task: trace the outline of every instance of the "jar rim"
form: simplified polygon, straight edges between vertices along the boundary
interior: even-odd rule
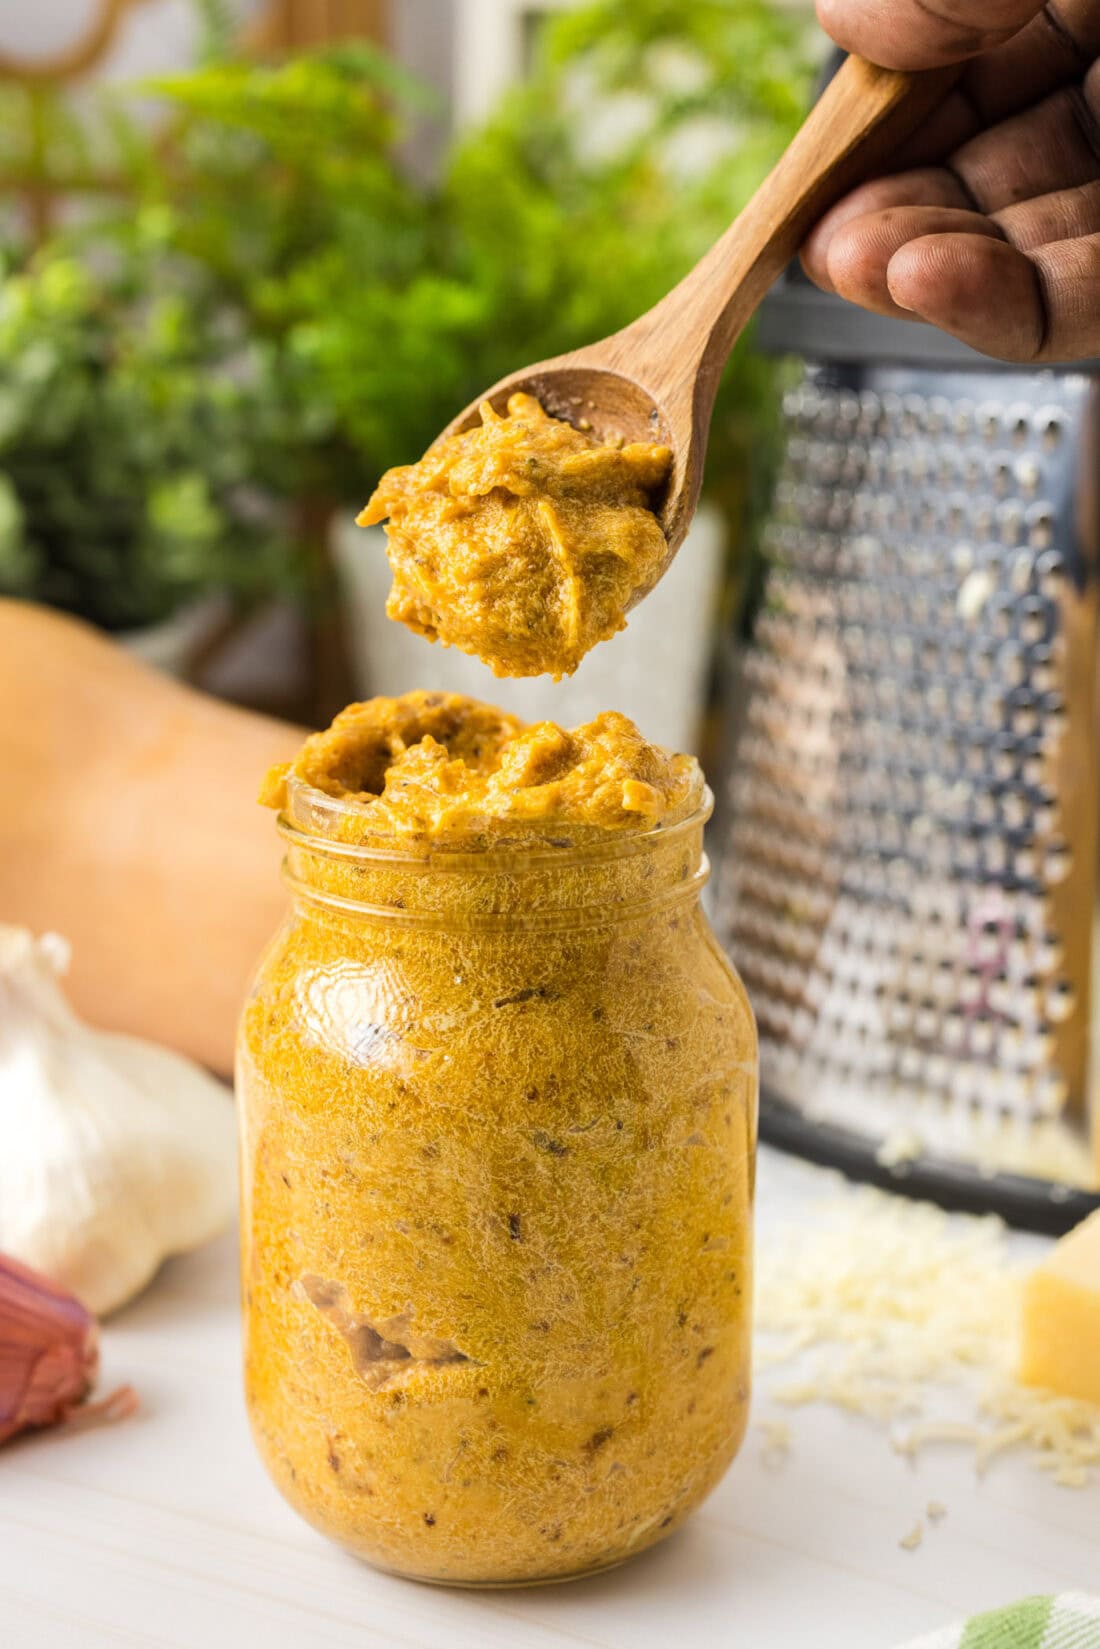
[[[377,836],[351,842],[307,830],[292,817],[295,801],[300,799],[316,815],[350,818],[362,812],[362,804],[346,798],[333,797],[293,775],[287,779],[288,805],[277,816],[277,830],[288,844],[323,858],[411,871],[518,875],[544,873],[547,867],[612,862],[665,845],[704,827],[714,809],[714,794],[704,783],[697,806],[688,814],[670,824],[659,823],[644,830],[616,832],[583,839],[547,840],[534,848],[518,837],[505,837],[498,842],[462,844],[456,841],[435,843],[426,839],[420,852],[410,852],[400,838]]]

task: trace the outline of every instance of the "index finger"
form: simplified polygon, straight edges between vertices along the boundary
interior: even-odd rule
[[[906,70],[943,66],[993,49],[1007,41],[1042,10],[1042,0],[938,0],[934,7],[925,0],[817,0],[817,16],[823,28],[839,45],[883,67]]]

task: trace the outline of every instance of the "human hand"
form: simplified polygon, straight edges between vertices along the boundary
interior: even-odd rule
[[[864,184],[835,205],[813,230],[801,254],[806,273],[820,286],[880,314],[927,320],[988,355],[1019,362],[1067,361],[1100,352],[1100,0],[1064,0],[1043,6],[1032,0],[869,0],[816,0],[820,23],[838,43],[886,67],[915,69],[969,59],[958,83],[898,154],[896,172]]]

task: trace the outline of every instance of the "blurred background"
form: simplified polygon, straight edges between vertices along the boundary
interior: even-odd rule
[[[478,662],[425,644],[384,619],[388,574],[380,529],[356,530],[352,519],[387,466],[416,459],[457,407],[505,371],[615,330],[659,297],[727,224],[789,137],[805,107],[819,46],[808,8],[753,0],[246,0],[8,0],[0,19],[0,591],[79,614],[167,670],[241,704],[316,725],[353,697],[420,686],[451,686],[570,723],[613,705],[635,715],[654,738],[696,747],[719,629],[727,633],[753,584],[753,519],[770,481],[777,418],[776,365],[741,347],[725,376],[694,543],[621,637],[594,652],[568,684],[495,682]]]
[[[351,699],[424,687],[462,691],[569,726],[616,707],[660,743],[701,753],[720,800],[711,835],[717,929],[747,982],[760,1025],[767,1136],[892,1184],[900,1162],[911,1188],[1042,1223],[1078,1215],[1066,1187],[1095,1186],[1100,1158],[1097,704],[1097,362],[1030,372],[979,357],[944,335],[863,313],[794,279],[779,282],[726,370],[712,429],[703,503],[684,551],[620,636],[594,650],[569,682],[495,680],[477,660],[426,643],[384,617],[389,578],[382,531],[353,525],[384,469],[417,459],[456,410],[506,372],[613,332],[657,301],[718,236],[767,172],[807,108],[826,45],[806,5],[769,0],[8,0],[0,8],[0,593],[79,615],[131,652],[229,702],[316,727]],[[111,765],[135,700],[158,689],[116,646],[85,666],[71,630],[48,660],[40,616],[8,612],[9,717],[0,719],[0,768],[20,777],[0,819],[0,915],[75,940],[74,1000],[94,1022],[143,1031],[225,1070],[240,990],[274,915],[273,834],[250,800],[255,777],[300,735],[193,697],[190,713],[210,724],[191,769],[164,770],[171,814],[201,773],[205,805],[185,820],[183,856],[147,851],[148,764]],[[82,711],[91,782],[71,787],[72,702]],[[234,954],[208,962],[223,906],[233,909]],[[75,792],[104,810],[66,833]],[[35,716],[9,703],[38,670]],[[160,723],[129,728],[135,752]],[[1001,1167],[1037,1183],[995,1184]]]

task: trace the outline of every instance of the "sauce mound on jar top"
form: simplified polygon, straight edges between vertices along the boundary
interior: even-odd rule
[[[388,518],[388,554],[395,579],[386,612],[418,633],[481,657],[499,677],[572,673],[591,647],[625,627],[625,611],[653,586],[667,558],[668,545],[654,508],[672,467],[670,448],[649,442],[608,442],[548,414],[533,397],[521,393],[511,396],[504,418],[483,402],[480,426],[438,441],[418,463],[388,471],[357,521],[368,526]]]
[[[271,771],[260,796],[267,805],[283,809],[291,777],[331,797],[364,804],[359,820],[365,833],[425,838],[434,841],[544,834],[548,826],[579,840],[595,832],[641,830],[675,822],[700,806],[703,778],[694,757],[672,754],[646,741],[627,717],[611,711],[570,732],[548,722],[529,725],[497,709],[459,695],[419,691],[396,698],[377,698],[345,708],[329,729],[310,737],[294,762]]]

